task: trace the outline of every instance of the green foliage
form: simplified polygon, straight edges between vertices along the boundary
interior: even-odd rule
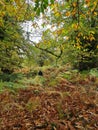
[[[28,78],[32,78],[30,77],[34,78],[38,73],[38,71],[36,70],[30,70],[29,72],[24,75]]]
[[[50,0],[35,0],[35,7],[32,6],[32,8],[28,2],[27,4],[25,0],[21,0],[9,1],[1,0],[0,5],[1,9],[0,16],[0,67],[2,72],[7,73],[11,73],[16,69],[22,66],[22,65],[27,66],[30,68],[37,65],[40,66],[52,64],[54,65],[55,62],[61,64],[71,63],[74,67],[76,69],[82,70],[86,70],[91,68],[98,67],[98,28],[98,24],[97,20],[98,20],[97,8],[98,2],[93,0],[91,1],[87,0],[81,1],[77,0],[58,1]],[[50,28],[46,29],[43,33],[42,40],[37,44],[33,44],[36,46],[29,45],[25,39],[24,40],[22,29],[20,25],[24,20],[29,20],[33,19],[35,15],[39,17],[38,15],[42,14],[43,12],[42,18],[45,18],[45,21],[42,26],[47,26],[47,24],[51,22]],[[6,80],[10,80],[10,76],[4,76]],[[33,74],[28,72],[27,77],[29,77]],[[47,13],[49,10],[49,14]],[[36,47],[37,49],[34,48]]]
[[[45,83],[45,78],[41,76],[36,76],[32,81],[33,84],[37,84],[42,85]],[[43,85],[43,87],[44,87],[44,86]]]
[[[41,1],[40,0],[36,0],[35,2],[35,6],[34,10],[36,11],[37,15],[40,15],[40,13],[44,13],[45,9],[47,8],[49,4],[53,4],[54,2],[54,0],[50,0],[49,2],[49,0],[45,0]]]
[[[78,70],[67,70],[69,71],[65,71],[65,72],[61,74],[61,78],[62,77],[68,80],[69,81],[70,81],[74,78],[77,77],[78,73],[79,73]]]
[[[90,70],[89,74],[92,76],[98,77],[98,68],[94,68]]]
[[[6,1],[2,0],[2,2],[0,4],[2,9],[0,13],[1,18],[0,31],[0,67],[2,72],[7,73],[12,73],[16,68],[21,67],[21,62],[22,64],[25,55],[27,55],[29,46],[24,39],[22,29],[19,22],[20,21],[23,19],[24,12],[18,15],[17,12],[20,7],[21,6],[22,12],[25,8],[26,10],[26,3],[24,7],[22,7],[24,5],[22,5],[24,1],[21,1],[21,4],[20,1],[15,1],[15,3],[12,2],[14,1]],[[3,7],[2,5],[3,3]],[[20,11],[21,13],[21,10]]]
[[[98,27],[97,29],[98,24],[97,20],[98,20],[97,8],[98,2],[93,0],[91,1],[78,1],[74,0],[72,1],[70,0],[61,2],[52,0],[55,2],[51,4],[47,3],[48,4],[46,5],[50,7],[50,14],[48,17],[47,13],[43,13],[46,14],[46,17],[44,16],[46,19],[51,21],[51,26],[50,33],[48,28],[45,32],[44,34],[43,32],[43,37],[42,42],[44,43],[48,42],[48,45],[47,44],[43,45],[44,47],[44,49],[47,45],[49,50],[50,49],[53,52],[55,52],[55,49],[57,54],[58,50],[62,50],[64,55],[64,53],[68,55],[62,56],[63,62],[65,59],[65,64],[67,60],[69,62],[71,61],[74,66],[80,70],[85,70],[98,66],[98,61],[97,63],[98,56],[97,58],[98,52]],[[41,4],[37,4],[36,9],[41,8]],[[39,3],[42,1],[35,1]],[[50,41],[49,37],[52,37]],[[44,0],[43,3],[47,2]],[[45,41],[44,39],[46,39],[46,42]],[[54,28],[56,29],[51,29]],[[66,53],[69,52],[68,54]],[[51,16],[51,20],[50,18]],[[48,35],[48,39],[47,37]],[[67,46],[67,50],[66,48]],[[68,59],[69,57],[69,61]],[[72,58],[72,62],[71,60]]]
[[[1,74],[0,75],[0,80],[3,81],[12,82],[16,82],[18,80],[23,78],[25,76],[23,74],[19,73],[15,73],[9,74],[3,73]]]
[[[80,57],[78,57],[78,62],[77,63],[79,64],[75,65],[77,69],[78,67],[80,71],[85,70],[91,70],[89,69],[94,68],[98,66],[98,57],[96,53],[95,55],[93,51],[93,53],[91,52],[88,53],[88,52],[81,51],[83,52],[78,54],[80,54]]]
[[[45,65],[49,65],[49,64],[53,63],[53,57],[46,52],[42,51],[41,51],[37,57],[36,60],[37,64],[41,67]]]
[[[15,92],[20,88],[25,88],[26,87],[25,83],[24,85],[19,83],[12,82],[0,81],[0,92],[2,92],[6,90],[13,91],[11,92]]]

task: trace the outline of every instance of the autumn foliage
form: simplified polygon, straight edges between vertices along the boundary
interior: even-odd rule
[[[32,84],[28,84],[28,88],[23,89],[19,89],[15,92],[16,91],[10,91],[6,90],[6,91],[0,94],[0,130],[10,130],[14,129],[19,130],[36,130],[40,129],[45,130],[74,130],[78,129],[80,130],[84,129],[91,130],[97,130],[98,128],[98,99],[97,86],[98,79],[93,80],[94,77],[91,78],[89,77],[82,79],[77,78],[77,82],[74,78],[70,83],[68,80],[59,77],[59,74],[61,74],[64,69],[60,69],[58,73],[55,69],[48,69],[44,71],[44,77],[46,77],[46,79],[45,83],[41,85],[37,84],[36,85]],[[52,79],[51,74],[51,73],[56,72],[57,74],[58,83],[51,86]],[[49,78],[50,76],[50,80],[49,82]]]

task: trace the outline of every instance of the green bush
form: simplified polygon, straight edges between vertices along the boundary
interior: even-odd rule
[[[18,74],[14,73],[10,74],[3,73],[1,74],[0,75],[0,80],[3,81],[10,82],[14,82],[18,80],[18,79],[22,79],[24,75],[20,73],[16,73]]]

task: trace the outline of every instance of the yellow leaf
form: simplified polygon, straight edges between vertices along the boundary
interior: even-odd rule
[[[76,36],[76,40],[79,44],[80,40],[78,37],[77,38]]]
[[[20,0],[15,0],[15,1],[19,6],[20,4]]]
[[[68,38],[70,37],[66,36],[66,40],[70,39]]]
[[[59,17],[60,15],[59,11],[58,13],[57,11],[55,14],[56,17]]]
[[[97,16],[97,12],[94,12],[94,15]]]
[[[78,37],[83,36],[83,33],[79,32],[78,35]]]
[[[89,39],[88,36],[83,36],[83,40],[84,39],[88,40]]]
[[[78,3],[74,2],[72,3],[73,7],[76,7],[78,5],[76,4]]]
[[[78,24],[76,23],[77,24],[72,24],[72,26],[74,29],[78,29]]]
[[[81,46],[78,42],[76,45],[77,49],[81,49]]]
[[[76,14],[76,9],[74,9],[71,14],[74,15]]]
[[[0,18],[0,27],[3,27],[4,26],[4,22],[2,18]]]
[[[94,5],[96,6],[98,2],[98,1],[94,1]]]
[[[90,41],[91,41],[95,40],[94,36],[91,34],[89,37]]]
[[[65,29],[63,27],[62,32],[63,33],[65,33]]]
[[[66,12],[66,14],[65,14],[67,17],[70,16],[70,12],[68,12],[70,11]]]
[[[5,6],[4,2],[0,1],[0,5],[1,5]]]
[[[86,18],[86,15],[84,14],[81,15],[83,16],[81,17]]]
[[[90,31],[91,34],[95,34],[95,32],[94,31]]]
[[[0,12],[0,16],[2,17],[5,16],[5,12]]]
[[[58,4],[54,4],[50,6],[52,7],[52,9],[54,12],[55,14],[58,10],[57,11]]]
[[[90,0],[85,0],[87,6],[89,7],[90,5]]]

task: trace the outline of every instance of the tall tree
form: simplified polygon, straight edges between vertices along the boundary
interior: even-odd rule
[[[24,39],[22,30],[21,26],[20,26],[23,21],[28,19],[30,16],[27,15],[28,12],[27,11],[28,4],[24,1],[26,0],[14,0],[16,1],[10,0],[1,0],[0,5],[1,10],[0,13],[0,67],[2,71],[8,73],[12,72],[15,68],[20,67],[23,59],[25,54],[26,56],[28,52],[29,45],[27,45],[25,39]]]
[[[96,67],[98,60],[97,54],[98,54],[98,13],[98,1],[92,0],[65,0],[67,1],[59,0],[55,1],[55,0],[50,1],[50,4],[48,0],[44,0],[43,2],[36,0],[36,7],[37,12],[40,8],[40,13],[43,13],[47,15],[46,11],[42,11],[45,10],[47,6],[50,11],[50,13],[48,19],[50,19],[52,27],[55,27],[55,29],[53,32],[54,35],[63,48],[65,47],[65,44],[69,44],[73,45],[76,49],[78,53],[78,67],[80,70],[87,69],[94,67]],[[44,9],[44,4],[46,5]],[[39,4],[37,4],[38,1]],[[60,40],[63,39],[62,41]],[[64,40],[65,38],[65,42]]]

